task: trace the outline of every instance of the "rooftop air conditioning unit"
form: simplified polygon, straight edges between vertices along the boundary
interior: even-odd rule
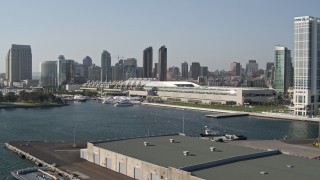
[[[183,151],[183,155],[186,156],[190,155],[189,154],[189,151]]]
[[[215,151],[216,147],[210,147],[210,151]]]
[[[174,143],[174,139],[169,139],[170,141],[170,143]]]
[[[144,142],[144,146],[148,146],[149,144],[149,142]]]

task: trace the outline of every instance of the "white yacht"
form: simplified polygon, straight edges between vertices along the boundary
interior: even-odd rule
[[[74,98],[75,101],[82,102],[86,102],[87,98],[85,96],[81,95],[75,95]]]
[[[120,101],[116,101],[114,104],[115,107],[124,107],[133,106],[134,104],[128,100],[118,100]]]

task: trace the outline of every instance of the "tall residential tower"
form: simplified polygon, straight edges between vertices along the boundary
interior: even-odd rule
[[[291,59],[291,51],[286,48],[287,47],[279,46],[275,46],[275,54],[274,71],[275,75],[274,77],[273,88],[279,92],[282,93],[286,94],[288,89],[288,88],[293,86],[293,69]]]
[[[295,115],[312,116],[318,114],[318,106],[320,102],[320,39],[320,19],[315,17],[307,16],[303,16],[301,17],[295,17],[294,20],[294,111]]]
[[[23,80],[32,79],[32,56],[31,49],[30,45],[19,45],[13,44],[8,52],[6,59],[6,78],[9,82],[11,87],[13,83],[13,82],[17,82]]]
[[[112,80],[111,75],[112,74],[111,71],[111,56],[109,52],[104,50],[102,54],[101,55],[101,81],[110,81]]]
[[[166,75],[167,77],[167,48],[165,46],[161,46],[159,50],[158,59],[159,57],[158,62],[158,77],[159,81],[165,81],[167,80]]]
[[[146,78],[152,78],[152,74],[153,58],[153,51],[152,47],[150,47],[146,48],[143,52],[143,77]]]

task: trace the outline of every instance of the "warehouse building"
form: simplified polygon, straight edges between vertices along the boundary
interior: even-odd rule
[[[319,179],[320,175],[318,169],[320,165],[320,161],[316,160],[301,158],[282,154],[277,150],[262,151],[254,149],[223,143],[180,135],[165,135],[163,136],[143,137],[127,139],[95,142],[88,142],[87,149],[81,149],[81,157],[93,163],[123,174],[136,179],[161,180],[180,180],[225,179],[245,179],[249,180],[254,179],[286,179],[290,180],[311,179]]]

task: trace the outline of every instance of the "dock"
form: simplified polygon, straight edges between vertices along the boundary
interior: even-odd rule
[[[211,118],[225,118],[234,117],[249,116],[249,114],[247,113],[215,113],[217,114],[212,114],[206,115],[206,117]]]
[[[75,147],[73,147],[73,142],[60,142],[38,141],[15,141],[11,142],[5,143],[5,147],[10,150],[16,153],[21,157],[29,160],[33,162],[38,166],[46,167],[64,177],[67,179],[78,180],[85,179],[85,180],[89,179],[124,180],[131,180],[132,178],[111,170],[107,169],[95,164],[80,158],[80,149],[83,149],[87,147],[87,142],[77,142]]]

